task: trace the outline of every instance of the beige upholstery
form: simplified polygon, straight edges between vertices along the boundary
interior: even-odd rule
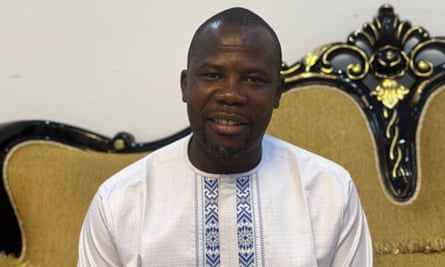
[[[310,86],[292,90],[284,94],[279,109],[275,111],[268,133],[282,138],[340,163],[349,170],[358,189],[368,220],[374,244],[376,267],[445,266],[445,163],[445,100],[445,90],[439,90],[426,107],[420,127],[419,144],[419,157],[421,168],[421,186],[416,198],[408,204],[397,204],[387,196],[381,184],[376,151],[370,128],[364,115],[354,100],[345,93],[326,86]]]
[[[83,219],[91,200],[99,185],[110,175],[146,154],[113,154],[79,150],[68,146],[46,141],[28,141],[17,146],[8,154],[4,176],[7,189],[19,220],[23,239],[23,245],[22,254],[19,262],[28,266],[75,266],[77,258],[78,237]],[[14,262],[12,266],[20,263]]]

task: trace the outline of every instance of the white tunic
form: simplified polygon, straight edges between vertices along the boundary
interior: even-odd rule
[[[126,168],[107,180],[99,189],[87,213],[80,236],[78,266],[269,266],[273,267],[310,266],[356,266],[361,267],[372,266],[372,245],[366,220],[355,188],[348,172],[336,164],[302,149],[269,136],[264,136],[262,160],[255,168],[245,173],[233,174],[215,174],[202,172],[192,165],[187,154],[188,136],[151,154]]]

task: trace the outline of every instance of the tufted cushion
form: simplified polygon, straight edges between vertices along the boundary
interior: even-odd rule
[[[443,225],[445,218],[445,181],[445,106],[445,90],[439,90],[426,106],[420,122],[420,129],[418,139],[418,151],[421,168],[420,176],[421,186],[416,199],[405,205],[396,204],[387,196],[382,186],[374,140],[365,116],[355,101],[345,93],[332,87],[314,85],[284,93],[280,106],[274,113],[268,133],[279,137],[338,162],[349,170],[357,187],[367,216],[375,250],[375,266],[399,267],[416,266],[442,266],[445,261],[445,229]]]
[[[33,266],[75,266],[77,261],[78,238],[82,222],[90,202],[99,185],[115,172],[146,154],[113,154],[81,150],[49,141],[28,141],[16,147],[7,155],[5,173],[5,186],[11,199],[20,224],[23,240],[23,248],[19,261]]]

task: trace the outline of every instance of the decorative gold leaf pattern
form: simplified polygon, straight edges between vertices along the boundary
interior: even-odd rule
[[[408,89],[401,84],[394,80],[390,79],[384,79],[375,89],[371,94],[376,96],[379,101],[387,108],[392,109],[398,104],[400,100],[403,100],[405,96],[409,93],[409,89]]]

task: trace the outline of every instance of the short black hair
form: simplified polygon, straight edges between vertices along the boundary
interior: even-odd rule
[[[191,58],[192,53],[199,37],[202,32],[207,26],[216,21],[220,21],[232,23],[240,26],[253,27],[262,27],[268,31],[271,35],[275,43],[276,48],[278,53],[279,64],[281,65],[282,58],[282,54],[281,45],[278,36],[269,24],[257,14],[245,8],[239,7],[234,7],[222,11],[216,14],[208,19],[198,27],[194,34],[190,44],[187,56],[187,66],[189,66]]]

